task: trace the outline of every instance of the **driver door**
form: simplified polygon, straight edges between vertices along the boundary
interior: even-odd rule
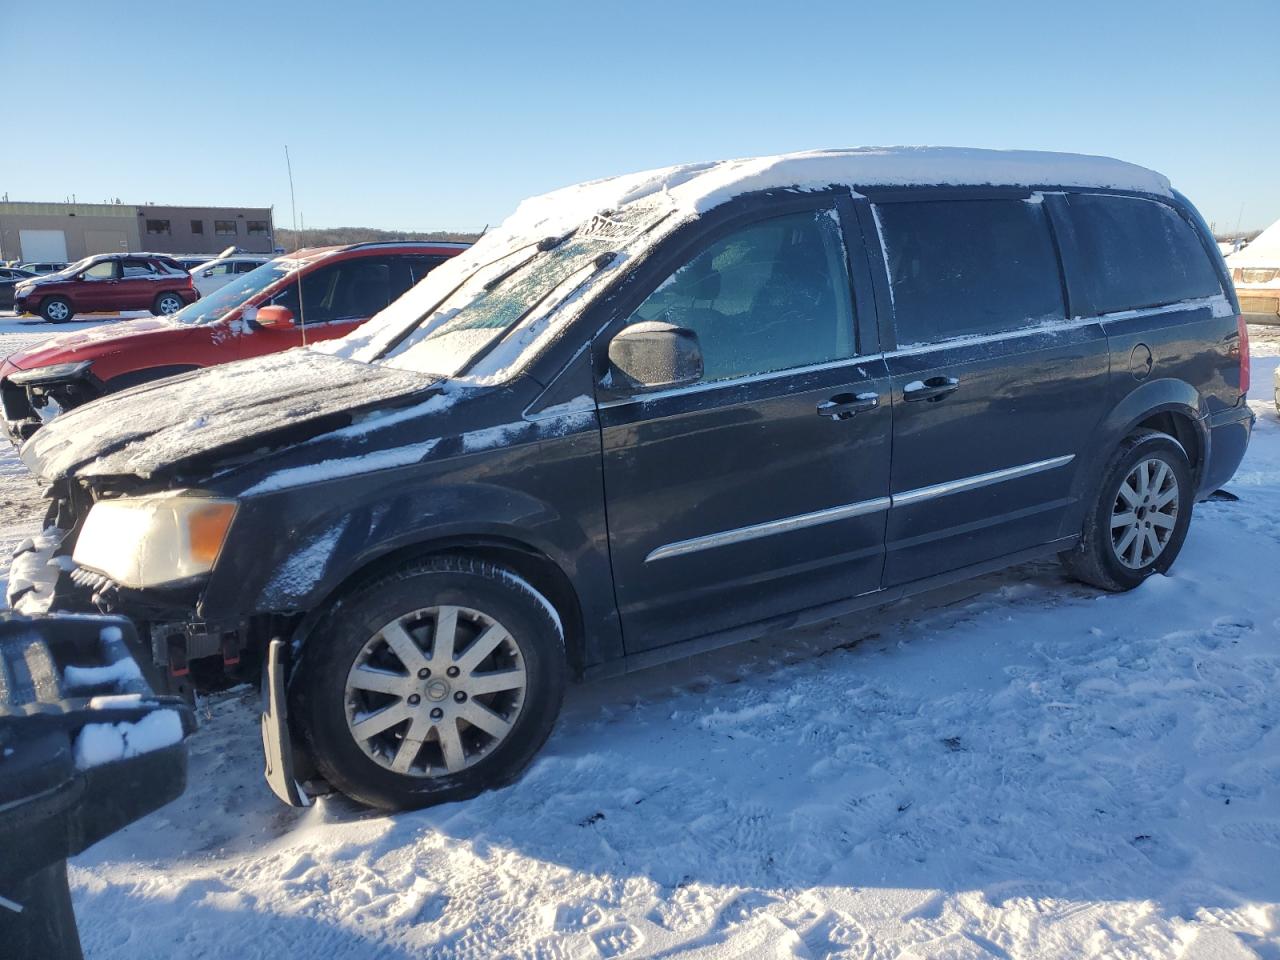
[[[598,370],[607,367],[608,340],[626,325],[659,319],[696,332],[705,364],[701,382],[657,392],[599,396],[609,537],[616,595],[629,654],[877,590],[881,581],[888,496],[891,423],[888,378],[878,352],[862,238],[845,197],[778,198],[703,234],[675,257],[659,251],[642,301],[629,308],[593,345]]]

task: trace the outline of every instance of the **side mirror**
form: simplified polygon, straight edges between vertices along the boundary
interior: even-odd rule
[[[695,383],[703,377],[703,356],[695,331],[659,321],[648,321],[627,326],[610,341],[608,349],[610,386],[618,392],[647,392]]]
[[[259,308],[256,313],[255,322],[262,327],[280,329],[295,327],[294,315],[289,308],[279,305],[270,305]]]

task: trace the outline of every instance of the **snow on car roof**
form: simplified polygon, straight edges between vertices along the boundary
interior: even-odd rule
[[[1009,186],[1119,189],[1166,196],[1173,192],[1166,177],[1140,166],[1105,157],[1061,153],[945,147],[866,147],[811,151],[763,157],[683,164],[581,183],[524,200],[507,220],[457,257],[432,271],[425,280],[347,337],[313,348],[366,362],[382,362],[405,369],[445,374],[438,350],[413,350],[449,317],[467,308],[458,292],[471,275],[543,238],[562,236],[599,220],[632,221],[611,245],[617,255],[615,267],[645,250],[680,224],[740,195],[770,189],[818,190],[841,184],[852,188],[898,186]],[[558,304],[520,327],[528,327],[470,371],[473,377],[490,382],[508,378],[562,329],[588,294],[584,288],[569,310]],[[466,363],[471,344],[459,344],[458,363]],[[546,315],[558,309],[560,315],[550,322]],[[587,283],[593,287],[612,270]]]

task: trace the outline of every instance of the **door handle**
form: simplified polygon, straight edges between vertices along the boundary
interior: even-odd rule
[[[926,401],[935,402],[957,391],[959,384],[958,378],[938,376],[924,381],[914,381],[903,388],[903,395],[904,401],[911,402]]]
[[[818,403],[816,409],[816,414],[835,420],[846,420],[861,412],[865,412],[876,408],[879,404],[879,396],[875,393],[864,393],[860,394],[842,393],[834,396],[828,400]]]

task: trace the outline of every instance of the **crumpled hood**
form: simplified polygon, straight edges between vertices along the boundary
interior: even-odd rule
[[[128,345],[139,336],[153,337],[162,332],[181,337],[193,329],[173,322],[150,318],[141,318],[97,325],[84,330],[58,334],[10,355],[7,359],[13,366],[26,370],[58,363],[74,362],[97,357]]]
[[[223,365],[111,395],[68,412],[43,427],[22,447],[21,457],[32,473],[48,482],[73,474],[80,477],[134,476],[144,478],[175,471],[198,460],[223,460],[283,446],[348,424],[356,414],[402,399],[418,398],[433,385],[425,376],[325,355],[303,348]]]

